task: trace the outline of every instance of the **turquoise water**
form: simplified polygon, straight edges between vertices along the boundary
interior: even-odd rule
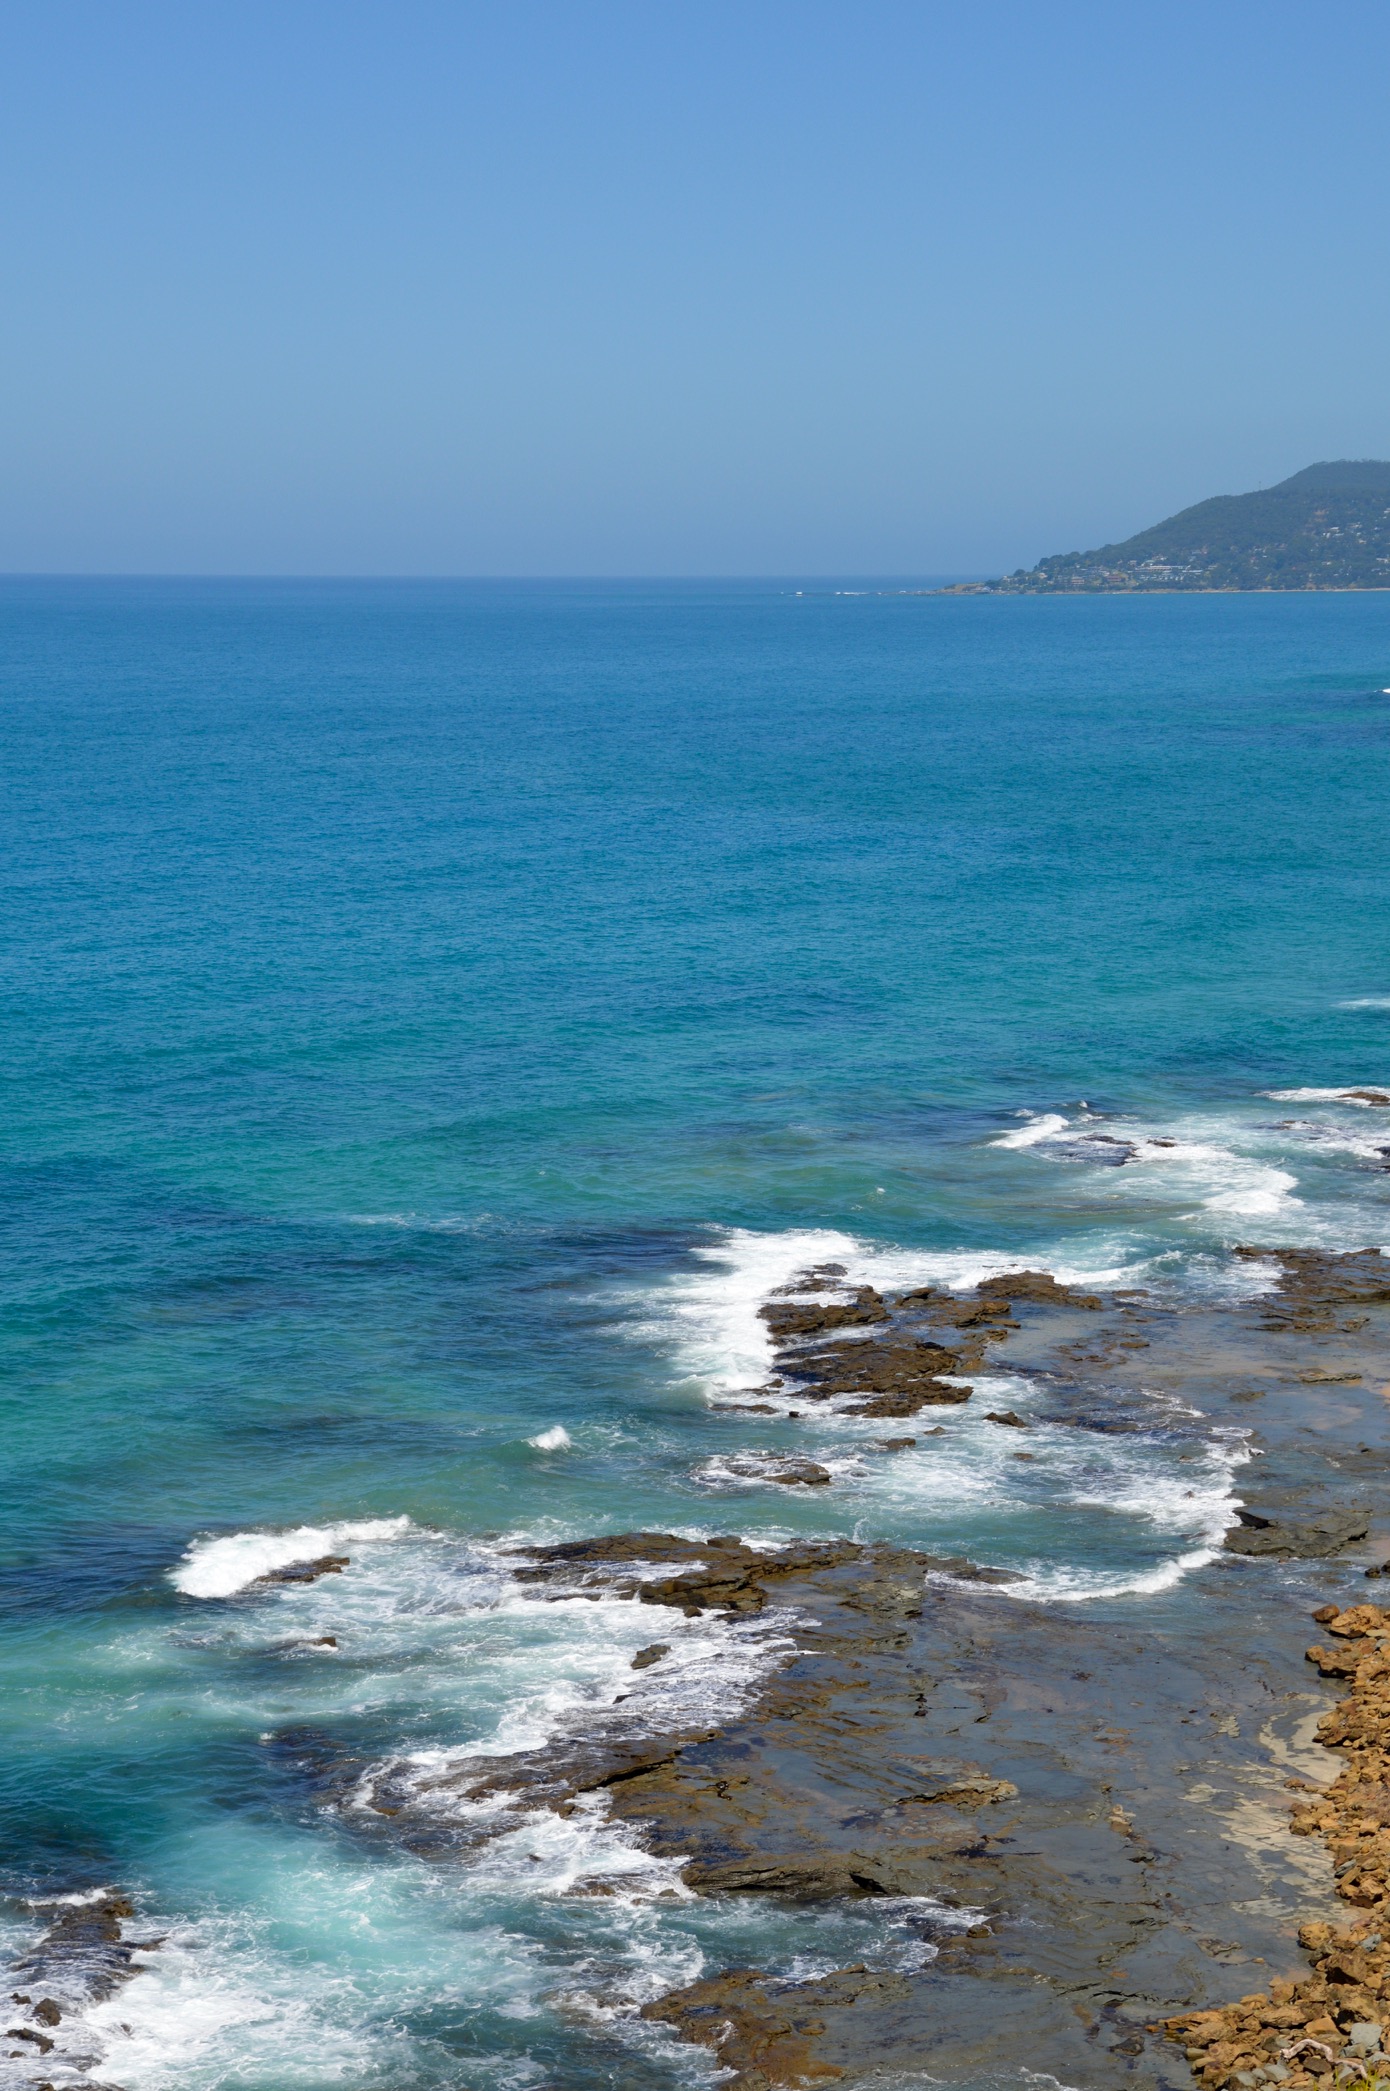
[[[887,1535],[1012,1564],[1053,1601],[1176,1607],[1227,1517],[1241,1446],[1174,1415],[1117,1438],[1043,1432],[1022,1479],[965,1412],[912,1455],[873,1461],[863,1423],[727,1412],[767,1371],[755,1306],[771,1286],[831,1254],[867,1277],[970,1276],[1021,1261],[1184,1288],[1230,1284],[1217,1252],[1235,1241],[1387,1241],[1386,1117],[1335,1092],[1390,1078],[1390,881],[1382,838],[1390,757],[1390,597],[955,599],[777,584],[312,584],[0,583],[4,823],[5,1449],[3,1721],[5,1936],[20,1951],[51,1897],[120,1885],[168,1942],[133,1983],[66,2033],[125,2091],[293,2086],[664,2086],[705,2081],[706,2064],[630,2021],[631,2004],[705,1965],[909,1964],[922,1947],[902,1913],[700,1905],[601,1816],[531,1821],[467,1863],[409,1855],[323,1798],[304,1766],[314,1751],[368,1766],[541,1742],[626,1689],[732,1708],[774,1656],[779,1627],[677,1622],[675,1659],[634,1687],[627,1661],[651,1630],[632,1605],[542,1604],[510,1591],[497,1554],[508,1541],[630,1527]],[[836,1484],[806,1500],[739,1474],[740,1451],[797,1444],[831,1464]],[[329,1547],[352,1553],[350,1571],[310,1586],[248,1588],[258,1569]]]

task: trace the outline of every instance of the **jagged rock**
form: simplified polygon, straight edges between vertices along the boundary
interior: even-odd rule
[[[1364,2069],[1340,2070],[1341,2058],[1363,2058],[1376,2052],[1383,2028],[1381,1996],[1390,1984],[1390,1706],[1383,1649],[1390,1638],[1390,1611],[1364,1604],[1344,1609],[1322,1606],[1312,1616],[1346,1645],[1345,1649],[1309,1648],[1308,1655],[1325,1675],[1351,1676],[1352,1692],[1318,1726],[1319,1741],[1346,1754],[1344,1765],[1330,1787],[1296,1803],[1291,1827],[1296,1835],[1322,1837],[1334,1861],[1338,1895],[1365,1913],[1347,1930],[1316,1920],[1300,1927],[1299,1940],[1312,1959],[1315,1974],[1301,1982],[1281,1981],[1225,2007],[1166,2020],[1168,2036],[1185,2044],[1189,2062],[1205,2091],[1267,2080],[1250,2074],[1277,2062],[1294,2087],[1324,2076],[1364,2074]]]
[[[841,1394],[921,1393],[929,1401],[940,1374],[956,1372],[965,1362],[964,1352],[920,1339],[879,1342],[871,1339],[847,1343],[813,1353],[798,1353],[780,1362],[784,1375],[795,1380],[799,1392],[813,1399],[828,1399]]]
[[[928,1314],[932,1320],[956,1327],[979,1328],[1002,1337],[1015,1326],[1007,1300],[990,1298],[978,1299],[960,1298],[930,1285],[897,1296],[892,1303],[894,1310]]]
[[[847,1302],[803,1303],[771,1299],[758,1310],[774,1337],[780,1341],[793,1337],[830,1329],[881,1322],[888,1319],[888,1311],[880,1294],[872,1286],[857,1289],[853,1300]]]

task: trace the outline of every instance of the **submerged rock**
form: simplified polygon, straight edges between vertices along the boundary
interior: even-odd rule
[[[815,1461],[803,1456],[753,1451],[746,1451],[723,1458],[722,1465],[725,1471],[746,1479],[761,1480],[784,1486],[825,1486],[831,1482],[830,1470]]]

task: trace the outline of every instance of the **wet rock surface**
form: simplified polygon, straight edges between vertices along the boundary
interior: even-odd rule
[[[813,1981],[779,1984],[754,1971],[736,1971],[701,1981],[643,2008],[643,2018],[671,2025],[681,2038],[714,2048],[723,2067],[733,2070],[734,2091],[764,2091],[764,2087],[800,2085],[842,2079],[848,2072],[833,2059],[838,2047],[852,2053],[859,2044],[856,2026],[834,2022],[855,2014],[881,2028],[884,2014],[911,1998],[911,1986],[900,1977],[853,1967]]]
[[[1166,2031],[1183,2044],[1197,2081],[1219,2091],[1224,2087],[1286,2083],[1296,2090],[1324,2077],[1342,2081],[1390,2072],[1382,2041],[1390,2035],[1390,1611],[1365,1603],[1342,1609],[1328,1604],[1313,1614],[1335,1645],[1314,1644],[1306,1655],[1323,1677],[1351,1680],[1351,1693],[1317,1723],[1317,1741],[1343,1759],[1341,1768],[1323,1793],[1307,1781],[1308,1799],[1295,1804],[1292,1832],[1322,1842],[1333,1864],[1337,1894],[1361,1914],[1348,1926],[1313,1920],[1299,1930],[1314,1971],[1302,1980],[1281,1980],[1224,2008],[1181,2015],[1167,2021]]]
[[[1341,1510],[1329,1508],[1301,1521],[1280,1515],[1270,1508],[1245,1506],[1238,1513],[1239,1523],[1227,1532],[1223,1544],[1228,1551],[1253,1556],[1325,1558],[1366,1537],[1372,1517],[1369,1508]]]

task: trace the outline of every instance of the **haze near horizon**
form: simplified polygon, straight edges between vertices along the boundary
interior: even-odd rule
[[[977,15],[881,0],[853,14],[821,4],[602,6],[246,3],[232,11],[20,1],[0,25],[6,108],[0,155],[7,313],[0,368],[8,408],[0,473],[0,569],[16,572],[681,575],[1003,573],[1055,552],[1116,541],[1206,497],[1272,484],[1314,461],[1390,454],[1382,197],[1387,149],[1378,106],[1390,21],[1372,6],[1138,10],[1005,6]]]

